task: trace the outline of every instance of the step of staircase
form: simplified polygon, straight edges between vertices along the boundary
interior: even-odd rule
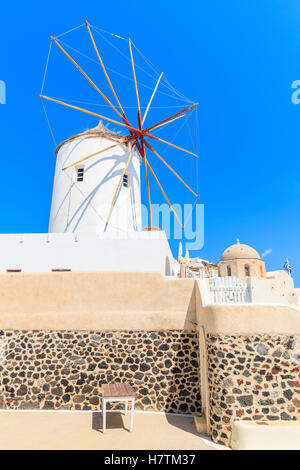
[[[202,434],[207,434],[207,428],[206,419],[204,415],[196,414],[195,412],[194,417],[194,422],[196,430],[197,433]]]

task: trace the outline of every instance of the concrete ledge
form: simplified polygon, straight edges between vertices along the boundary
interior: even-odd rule
[[[63,331],[67,330],[90,331],[145,331],[194,330],[192,324],[187,316],[186,312],[177,312],[172,310],[169,312],[159,310],[151,312],[128,312],[113,311],[109,312],[95,311],[78,312],[74,311],[68,312],[64,311],[60,313],[51,311],[47,312],[24,315],[20,314],[0,314],[0,330],[38,330],[49,331],[54,329]]]
[[[300,450],[300,421],[294,422],[289,422],[279,421],[275,423],[266,423],[268,422],[257,423],[245,421],[235,421],[233,425],[231,441],[231,448],[234,450]]]
[[[151,330],[191,328],[191,321],[195,321],[196,317],[195,310],[194,279],[173,279],[165,277],[160,272],[65,272],[43,273],[0,273],[0,329],[49,330],[47,329],[96,330]]]
[[[197,309],[198,325],[204,326],[206,333],[233,335],[238,334],[245,335],[269,334],[273,333],[277,334],[300,335],[300,309],[295,306],[290,305],[246,303],[221,304],[207,305],[206,307]]]

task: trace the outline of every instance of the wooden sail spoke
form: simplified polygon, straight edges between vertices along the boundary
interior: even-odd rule
[[[143,125],[146,118],[151,105],[154,97],[156,93],[158,86],[163,75],[163,73],[162,72],[158,80],[154,90],[150,99],[144,115],[143,118],[142,123]]]
[[[147,133],[145,133],[144,136],[147,137],[154,139],[173,147],[182,151],[190,154],[198,158],[198,155],[197,155],[190,151],[182,148],[171,143],[151,134]]]
[[[79,160],[78,161],[71,164],[62,169],[63,171],[68,169],[74,166],[75,165],[87,160],[88,159],[92,157],[102,153],[106,151],[114,148],[120,145],[120,143],[118,143],[111,146],[96,152]]]
[[[93,44],[95,51],[97,55],[102,68],[110,87],[119,106],[124,116],[125,116],[125,113],[115,91],[115,90],[108,75],[105,67],[97,47],[93,36],[88,23],[86,20],[86,25]]]
[[[166,195],[166,194],[163,189],[158,179],[150,165],[148,161],[147,160],[147,165],[149,168],[157,183],[161,191],[167,202],[169,206],[173,212],[176,218],[183,230],[184,230],[184,228],[176,212],[170,202]]]
[[[145,141],[145,145],[166,165],[169,169],[189,190],[190,191],[198,198],[200,197],[184,182],[184,181],[175,171],[157,152]]]
[[[135,87],[137,103],[138,111],[139,121],[140,129],[141,127],[141,115],[140,104],[138,88],[136,76],[135,67],[132,50],[131,40],[129,38],[129,46],[131,59],[133,74]]]
[[[173,122],[186,116],[186,114],[181,114],[183,115],[178,116],[175,118],[171,120],[169,120],[166,122],[158,124],[154,126],[152,126],[151,130],[154,130],[165,125]]]
[[[198,105],[198,103],[196,103],[184,109],[160,122],[154,125],[147,129],[146,128],[147,132],[148,132],[152,130],[160,125],[161,125],[173,119],[182,114],[187,112]]]
[[[76,62],[65,50],[61,45],[55,38],[51,37],[51,38],[55,43],[69,59],[83,75],[91,84],[97,91],[106,101],[122,119],[122,115],[111,102],[98,87],[83,70]]]
[[[120,178],[115,192],[113,197],[109,212],[106,222],[105,227],[105,231],[107,227],[111,216],[111,215],[117,196],[125,173],[131,160],[135,145],[134,143],[131,147],[129,155],[126,163]]]
[[[135,129],[127,125],[109,118],[93,112],[64,102],[48,97],[44,95],[40,95],[39,94],[40,98],[48,100],[65,106],[85,113],[88,114],[95,116],[107,121],[121,126],[133,131],[135,131]]]
[[[147,186],[147,190],[149,209],[149,215],[150,227],[152,227],[152,208],[151,204],[150,187],[148,175],[147,161],[146,152],[144,146],[144,141],[143,143],[144,162],[145,170],[146,182]]]

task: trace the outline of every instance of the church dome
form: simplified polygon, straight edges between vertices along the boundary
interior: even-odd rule
[[[225,261],[239,259],[256,259],[260,260],[260,257],[257,251],[253,248],[247,245],[238,243],[237,241],[237,243],[229,247],[224,251],[222,256],[221,261]]]

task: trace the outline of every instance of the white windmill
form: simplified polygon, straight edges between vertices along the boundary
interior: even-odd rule
[[[158,79],[145,111],[142,115],[131,40],[129,40],[129,49],[138,110],[138,121],[137,126],[130,123],[113,86],[97,47],[91,29],[91,24],[85,23],[98,59],[117,105],[114,105],[63,47],[60,40],[52,37],[52,40],[96,90],[116,114],[116,120],[44,95],[39,95],[42,98],[97,117],[104,121],[116,124],[126,131],[125,136],[110,131],[100,122],[97,127],[66,140],[56,149],[57,159],[50,220],[49,232],[124,232],[141,231],[141,210],[140,165],[144,167],[147,186],[149,213],[149,227],[143,230],[151,231],[158,228],[152,226],[152,217],[149,175],[152,174],[170,208],[173,212],[178,222],[183,228],[182,224],[158,178],[149,162],[146,151],[155,155],[195,197],[199,197],[153,147],[157,141],[197,157],[194,153],[156,136],[151,132],[185,116],[192,109],[196,107],[196,103],[153,125],[145,127],[145,121],[163,74]]]

